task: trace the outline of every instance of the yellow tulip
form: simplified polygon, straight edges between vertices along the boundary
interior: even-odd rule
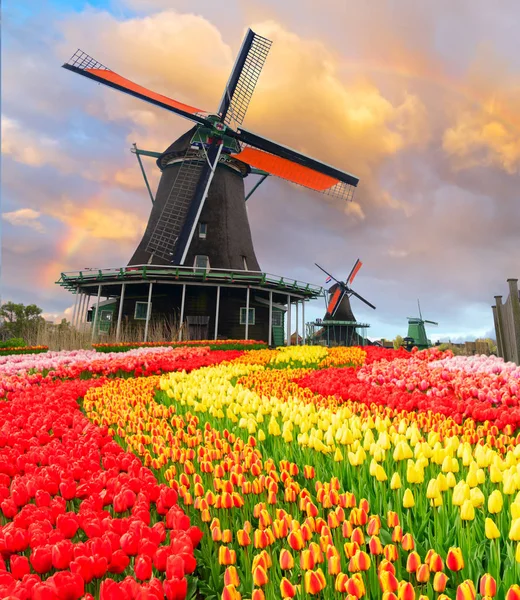
[[[403,507],[406,508],[410,508],[415,506],[415,502],[414,497],[412,491],[408,488],[407,488],[404,493],[403,498]]]
[[[486,517],[485,522],[485,532],[486,538],[491,539],[496,539],[500,537],[500,532],[497,527],[495,523],[492,519]]]
[[[472,502],[469,500],[465,500],[461,508],[461,519],[467,521],[474,520],[475,516],[475,509]]]
[[[391,479],[390,486],[392,490],[396,490],[401,488],[402,487],[400,475],[396,472],[395,472],[392,477]]]
[[[513,541],[520,541],[520,518],[519,518],[517,519],[516,519],[512,522],[511,527],[509,534],[509,539]]]
[[[488,499],[488,510],[491,514],[495,514],[500,513],[503,507],[503,500],[501,492],[498,490],[494,490],[490,495]]]

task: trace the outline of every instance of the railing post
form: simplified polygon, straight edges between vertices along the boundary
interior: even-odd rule
[[[184,315],[185,300],[186,288],[186,284],[183,284],[182,288],[181,309],[179,326],[178,341],[181,341],[182,335],[182,331]]]
[[[215,325],[214,338],[216,341],[218,338],[218,325],[219,315],[220,293],[220,286],[217,286],[216,299]]]
[[[289,293],[287,296],[287,338],[286,342],[287,346],[291,346],[291,297]]]
[[[123,282],[121,291],[119,308],[118,313],[118,317],[116,331],[116,342],[119,342],[120,336],[120,332],[122,315],[124,299],[126,286],[126,282]]]
[[[147,342],[149,323],[151,312],[151,304],[152,292],[153,284],[154,283],[150,282],[149,287],[147,310],[145,326],[144,337],[144,342]]]
[[[269,321],[268,342],[268,346],[271,347],[272,345],[272,305],[273,293],[271,290],[269,293]]]
[[[99,309],[101,290],[101,284],[98,285],[98,290],[95,313],[93,317],[92,331],[91,338],[91,342],[93,343],[95,339],[96,333],[96,326],[98,322],[99,318]]]
[[[245,333],[245,340],[248,340],[249,320],[249,311],[250,293],[250,289],[248,285],[246,295],[246,312]]]

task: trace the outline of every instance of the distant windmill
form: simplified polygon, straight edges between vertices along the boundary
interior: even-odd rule
[[[408,321],[408,331],[407,338],[404,340],[407,345],[415,346],[420,349],[424,349],[432,346],[431,341],[427,338],[425,324],[437,326],[439,323],[429,320],[423,319],[422,316],[419,299],[417,300],[419,313],[419,318],[415,317],[407,317]]]
[[[356,319],[353,314],[350,302],[350,297],[354,296],[373,309],[377,308],[375,306],[351,288],[353,282],[362,265],[361,261],[357,259],[347,278],[344,282],[336,278],[319,265],[315,263],[317,267],[321,270],[328,276],[326,283],[333,281],[335,282],[328,290],[329,295],[326,314],[323,320],[320,324],[324,328],[328,343],[334,342],[344,345],[351,345],[363,343],[356,331],[359,328],[367,329],[367,324],[357,323]]]

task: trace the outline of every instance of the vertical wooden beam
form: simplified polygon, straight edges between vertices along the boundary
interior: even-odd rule
[[[272,343],[272,307],[273,293],[271,290],[269,293],[269,321],[268,342],[268,346],[271,347]]]
[[[182,331],[184,316],[185,299],[186,291],[186,284],[183,284],[182,289],[181,307],[181,311],[179,325],[178,341],[181,341],[182,335]]]
[[[289,346],[291,345],[291,297],[289,293],[287,296],[287,336],[286,345]]]
[[[299,309],[298,311],[299,304],[299,300],[297,299],[295,303],[295,320],[296,324],[295,333],[295,339],[296,345],[299,345],[298,333],[299,331]]]
[[[75,295],[75,302],[74,304],[73,311],[71,319],[71,325],[72,327],[76,327],[76,322],[78,307],[78,300],[81,294],[80,295],[79,289],[77,289]]]
[[[95,339],[96,333],[96,326],[99,319],[99,307],[101,291],[101,284],[99,284],[96,305],[95,313],[93,316],[92,328],[91,341],[93,343]]]
[[[147,340],[148,334],[149,323],[151,312],[151,304],[152,292],[153,284],[154,283],[150,282],[149,287],[147,310],[145,326],[144,335],[144,342],[148,341]]]
[[[220,287],[222,287],[218,285],[217,287],[216,298],[216,305],[215,320],[215,324],[214,339],[217,340],[218,338],[218,326],[219,316],[220,294]]]
[[[302,322],[303,328],[303,332],[302,339],[303,345],[306,345],[306,332],[305,313],[305,297],[302,301],[302,318],[303,324]]]
[[[250,294],[250,288],[248,285],[246,295],[246,313],[245,334],[245,340],[248,340],[249,324],[249,314]]]
[[[125,292],[126,286],[126,282],[123,282],[121,291],[117,322],[116,333],[116,342],[119,342],[120,336],[121,323],[123,307]]]

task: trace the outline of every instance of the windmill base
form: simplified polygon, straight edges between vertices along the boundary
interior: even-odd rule
[[[119,341],[123,331],[135,341],[148,341],[153,330],[161,329],[165,339],[240,339],[264,341],[272,346],[291,344],[287,331],[300,331],[302,340],[305,344],[304,318],[305,302],[323,295],[321,287],[265,273],[214,269],[208,270],[189,267],[173,267],[142,265],[113,269],[94,269],[62,274],[57,283],[77,296],[71,325],[79,329],[89,329],[92,333],[92,342],[110,338]],[[287,310],[289,304],[296,316],[296,323],[291,323],[291,317]]]

